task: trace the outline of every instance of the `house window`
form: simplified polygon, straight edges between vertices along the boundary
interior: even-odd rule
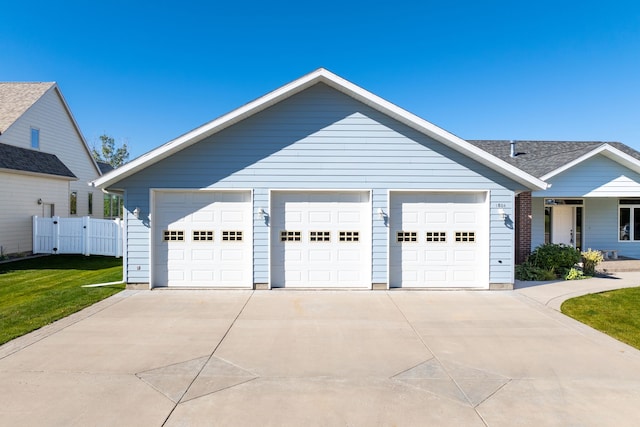
[[[88,215],[92,215],[93,213],[93,193],[89,192],[88,195]]]
[[[640,241],[640,199],[620,199],[619,204],[618,239],[624,241]]]
[[[39,129],[31,128],[31,147],[35,149],[39,149]]]
[[[77,213],[77,193],[78,192],[74,191],[70,193],[70,214],[72,215],[76,215]]]
[[[103,215],[105,219],[110,219],[123,218],[123,209],[122,196],[114,194],[104,194],[104,208]]]

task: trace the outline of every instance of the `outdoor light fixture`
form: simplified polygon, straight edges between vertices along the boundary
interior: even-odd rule
[[[505,209],[500,208],[498,211],[498,213],[501,217],[503,220],[507,219],[508,215],[504,210]]]
[[[37,204],[39,205],[42,205],[43,201],[42,198],[40,198],[37,200]]]
[[[133,212],[134,217],[137,219],[139,219],[140,213],[141,212],[139,207],[136,207]]]
[[[262,208],[261,207],[258,211],[258,215],[260,219],[264,219],[268,217],[268,215],[266,211]]]
[[[379,208],[378,210],[378,214],[381,219],[385,219],[387,218],[387,214],[384,212],[382,208]]]

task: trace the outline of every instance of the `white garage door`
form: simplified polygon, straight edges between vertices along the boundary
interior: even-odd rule
[[[302,193],[274,192],[272,196],[271,253],[271,287],[332,288],[352,288],[356,287],[369,288],[371,284],[371,218],[368,192],[330,193]]]
[[[488,287],[488,229],[486,193],[392,193],[391,198],[390,229],[390,287]]]
[[[153,286],[200,287],[253,287],[252,262],[252,233],[251,196],[250,192],[200,192],[156,192],[152,221],[154,231],[153,256]]]

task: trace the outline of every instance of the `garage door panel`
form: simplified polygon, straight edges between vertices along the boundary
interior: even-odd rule
[[[447,264],[449,261],[449,252],[442,250],[426,250],[424,253],[424,262],[435,262]]]
[[[252,287],[252,244],[250,239],[252,227],[250,192],[236,192],[232,194],[219,192],[160,192],[155,193],[154,220],[154,245],[153,249],[154,263],[153,286],[221,287]],[[180,234],[180,239],[170,235],[170,239],[165,239],[165,230]],[[232,275],[222,273],[223,268],[237,271]]]
[[[390,244],[390,287],[486,287],[489,281],[484,272],[488,261],[488,252],[481,244],[488,241],[488,222],[484,221],[486,208],[486,193],[469,194],[451,193],[391,193],[390,233],[392,237]]]
[[[271,256],[271,284],[275,287],[370,287],[370,254],[370,223],[364,220],[370,216],[369,193],[283,193],[272,193]],[[299,233],[297,239],[292,238],[294,232]],[[283,237],[290,241],[282,241]]]

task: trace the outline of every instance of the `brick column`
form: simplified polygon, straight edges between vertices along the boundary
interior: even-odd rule
[[[515,221],[516,221],[515,238],[515,255],[516,263],[519,264],[523,263],[531,252],[531,237],[532,215],[531,192],[525,192],[519,194],[516,198]]]

